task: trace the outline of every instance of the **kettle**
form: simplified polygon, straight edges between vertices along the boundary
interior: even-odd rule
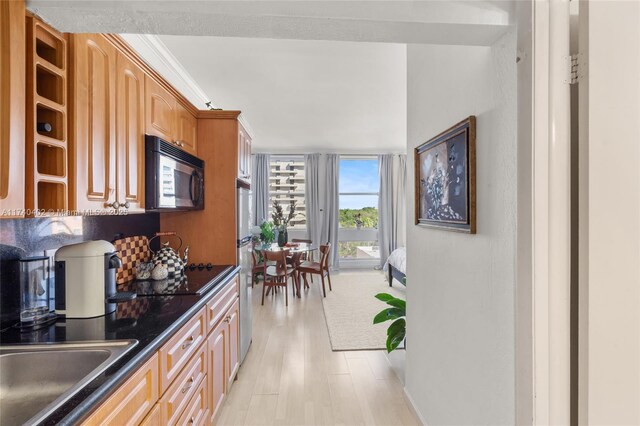
[[[161,264],[167,268],[169,277],[182,275],[186,266],[188,263],[188,256],[189,246],[185,247],[183,258],[180,258],[180,254],[179,251],[183,244],[182,238],[178,236],[176,232],[158,232],[148,241],[150,242],[155,238],[165,236],[173,236],[178,238],[180,242],[177,250],[173,250],[167,241],[162,245],[161,249],[154,253],[151,261],[155,264]]]

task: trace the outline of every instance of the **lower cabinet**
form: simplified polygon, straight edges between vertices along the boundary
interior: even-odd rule
[[[212,424],[236,376],[239,367],[238,352],[239,336],[238,276],[226,285],[202,309],[177,332],[137,371],[99,407],[89,417],[82,425],[144,425],[148,426],[173,425],[208,425]]]
[[[158,355],[156,354],[147,362],[95,411],[91,415],[83,424],[88,425],[137,425],[141,423],[152,409],[158,398],[159,383],[158,378]]]

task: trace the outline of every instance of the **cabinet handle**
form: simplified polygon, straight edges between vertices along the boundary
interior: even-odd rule
[[[190,346],[194,343],[195,339],[193,336],[190,336],[185,343],[182,344],[182,349],[185,349]]]
[[[185,385],[182,389],[181,393],[186,393],[193,385],[194,381],[194,377],[192,375],[189,380],[187,385]]]
[[[106,207],[111,207],[115,209],[118,209],[120,207],[120,203],[116,201],[115,201],[111,203],[106,203],[105,201],[104,206]]]
[[[130,205],[130,203],[129,202],[125,200],[124,202],[120,204],[120,206],[126,209],[129,209]]]
[[[177,146],[182,147],[184,146],[184,143],[178,140],[176,140],[175,143]]]
[[[229,315],[225,317],[224,322],[229,323],[230,323],[231,319],[231,316]]]
[[[195,423],[195,417],[192,416],[190,419],[190,423],[193,424]]]

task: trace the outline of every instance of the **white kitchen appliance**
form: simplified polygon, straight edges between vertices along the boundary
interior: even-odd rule
[[[113,245],[107,241],[100,240],[85,242],[64,246],[57,250],[55,257],[55,313],[70,318],[86,318],[97,317],[109,314],[116,310],[116,303],[130,300],[136,297],[136,293],[116,293],[116,271],[122,264]]]
[[[244,360],[252,340],[252,272],[251,249],[252,249],[251,238],[252,217],[251,210],[251,192],[248,185],[238,180],[237,199],[237,261],[241,269],[239,276],[240,282],[240,295],[239,299],[240,321],[240,361]]]

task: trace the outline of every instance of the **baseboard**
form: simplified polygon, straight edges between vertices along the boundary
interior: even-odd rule
[[[427,426],[426,422],[422,416],[418,411],[416,408],[414,403],[411,397],[407,392],[406,387],[403,387],[403,394],[408,406],[413,413],[418,419],[421,424],[425,426]]]

